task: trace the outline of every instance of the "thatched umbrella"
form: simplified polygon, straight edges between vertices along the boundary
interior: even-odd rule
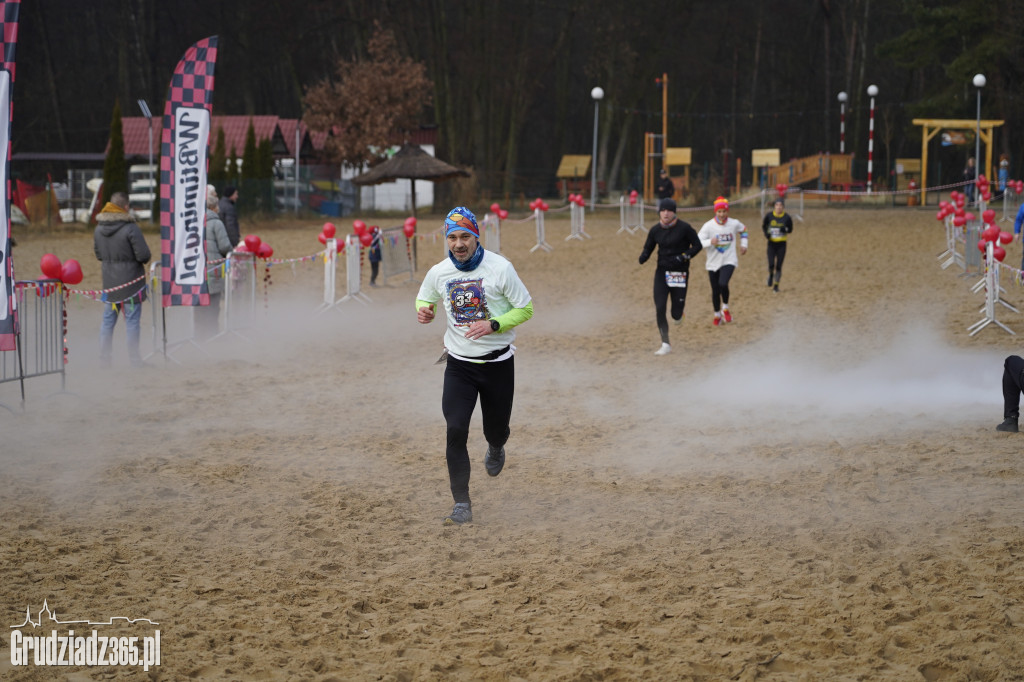
[[[468,177],[469,173],[436,158],[427,153],[417,144],[405,143],[396,154],[389,159],[378,164],[365,173],[352,179],[355,185],[372,185],[402,179],[411,179],[412,193],[412,215],[416,214],[415,180],[420,179],[436,182],[444,181],[460,176]]]

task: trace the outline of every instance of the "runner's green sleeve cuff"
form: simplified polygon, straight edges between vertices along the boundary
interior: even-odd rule
[[[532,301],[522,308],[515,308],[500,316],[493,318],[499,322],[499,332],[504,332],[529,320],[532,316],[534,311]]]
[[[415,303],[415,306],[417,313],[421,307],[430,307],[437,302],[433,302],[417,299]]]

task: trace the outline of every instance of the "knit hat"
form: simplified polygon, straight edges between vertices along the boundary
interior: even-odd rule
[[[729,210],[729,203],[727,199],[721,196],[720,196],[715,199],[714,204],[714,210],[717,211],[721,209]]]
[[[659,212],[661,211],[668,210],[676,213],[677,207],[676,202],[671,198],[664,198],[660,200],[658,207]]]
[[[445,220],[445,237],[455,231],[465,231],[470,233],[479,238],[480,234],[479,228],[474,215],[469,209],[460,206],[455,208],[450,211]]]

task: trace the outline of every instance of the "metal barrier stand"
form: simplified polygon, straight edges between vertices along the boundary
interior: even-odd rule
[[[25,402],[25,380],[37,377],[60,374],[60,393],[66,392],[66,351],[65,326],[66,314],[63,283],[54,279],[15,281],[15,300],[17,315],[17,323],[15,331],[15,352],[0,352],[0,383],[19,381],[22,409]]]

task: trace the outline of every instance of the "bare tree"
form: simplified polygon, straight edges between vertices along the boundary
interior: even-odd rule
[[[327,143],[329,149],[337,160],[356,165],[377,159],[381,150],[392,144],[395,132],[417,128],[419,114],[430,101],[431,84],[424,65],[410,58],[399,56],[393,32],[378,27],[368,43],[368,58],[338,62],[336,82],[325,80],[309,89],[305,98],[305,121],[312,129],[333,132]]]

